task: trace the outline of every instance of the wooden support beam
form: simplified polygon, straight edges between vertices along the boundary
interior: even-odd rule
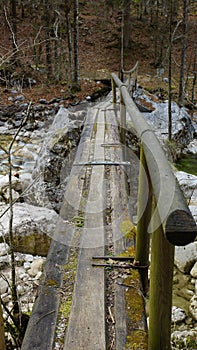
[[[137,224],[136,247],[136,261],[139,261],[140,265],[145,266],[149,266],[149,248],[150,234],[147,229],[150,222],[151,217],[152,205],[152,189],[149,176],[145,157],[142,145],[140,151],[140,164],[139,173],[138,196],[138,213],[137,215],[138,219]],[[146,295],[148,288],[148,267],[147,269],[140,271],[142,282],[143,290]]]
[[[171,350],[171,318],[172,296],[173,275],[174,261],[174,246],[169,243],[165,238],[162,226],[159,226],[152,235],[151,256],[150,285],[149,319],[149,327],[148,350]]]

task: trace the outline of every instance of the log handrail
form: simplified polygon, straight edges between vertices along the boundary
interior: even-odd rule
[[[136,131],[137,135],[140,139],[142,144],[153,188],[157,203],[157,207],[166,238],[172,245],[180,245],[182,246],[187,244],[193,242],[197,234],[197,227],[193,217],[189,209],[183,194],[169,164],[164,152],[155,134],[154,130],[145,120],[142,114],[138,109],[130,95],[126,87],[118,77],[116,74],[112,73],[112,79],[119,89],[127,111],[131,119],[133,126]],[[151,233],[151,224],[155,225],[152,219],[149,229]]]
[[[132,95],[135,90],[136,90],[137,84],[138,67],[138,60],[135,65],[129,70],[124,70],[122,67],[121,72],[121,78],[123,82],[124,80],[124,75],[128,75],[128,79],[126,83],[128,90]],[[131,78],[132,74],[134,75],[132,85],[131,87]]]

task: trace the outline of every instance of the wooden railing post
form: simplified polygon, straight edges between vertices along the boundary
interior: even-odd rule
[[[162,224],[152,233],[151,258],[150,281],[150,291],[149,314],[149,327],[148,346],[148,350],[171,350],[171,319],[172,297],[173,276],[174,258],[174,246],[167,241],[164,235]]]
[[[140,270],[142,285],[145,296],[148,290],[148,274],[149,254],[149,250],[150,234],[147,230],[150,220],[151,216],[152,202],[152,188],[149,176],[145,157],[142,144],[141,143],[140,154],[140,165],[139,172],[138,195],[138,203],[137,224],[136,247],[136,261],[140,261],[139,262],[141,266],[147,266],[147,268],[143,270]]]

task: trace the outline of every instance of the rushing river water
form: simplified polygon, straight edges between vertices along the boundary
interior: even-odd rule
[[[186,154],[176,163],[176,167],[178,170],[186,172],[197,176],[197,155]]]
[[[27,136],[25,137],[17,138],[13,145],[11,153],[12,155],[12,163],[13,171],[28,172],[32,172],[34,167],[38,152],[39,152],[41,140],[35,139],[31,139]],[[0,175],[7,175],[9,167],[8,162],[8,156],[4,150],[8,151],[8,148],[13,138],[13,136],[9,134],[0,134]]]

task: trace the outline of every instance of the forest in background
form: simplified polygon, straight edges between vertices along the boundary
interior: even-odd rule
[[[83,95],[89,89],[96,89],[94,79],[109,78],[112,71],[120,72],[121,68],[129,69],[139,60],[139,74],[143,85],[151,83],[144,77],[166,77],[170,79],[172,97],[178,100],[180,105],[187,103],[195,108],[196,98],[195,93],[197,57],[197,5],[195,0],[103,0],[99,1],[61,0],[2,0],[0,6],[1,31],[0,46],[0,76],[1,90],[17,84],[20,88],[33,87],[36,80],[36,88],[42,84],[42,92],[53,93],[57,87],[62,86],[69,91]],[[161,89],[167,90],[165,84],[161,81]],[[150,86],[154,88],[154,80]]]

